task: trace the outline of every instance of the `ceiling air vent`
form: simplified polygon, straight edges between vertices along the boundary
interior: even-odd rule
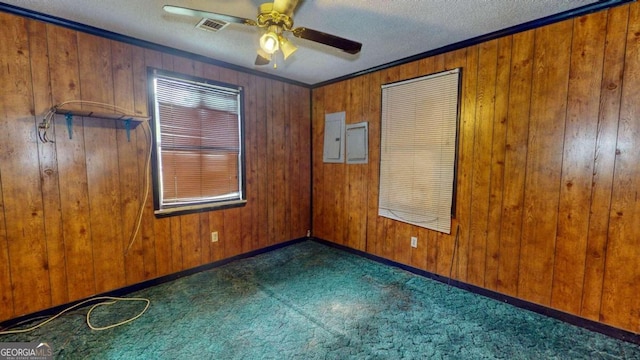
[[[216,32],[221,30],[228,25],[228,23],[220,20],[214,20],[207,18],[203,18],[195,27],[203,30]]]

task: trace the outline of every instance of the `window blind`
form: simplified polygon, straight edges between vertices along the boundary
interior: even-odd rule
[[[379,207],[378,215],[418,226],[450,234],[455,170],[459,85],[459,69],[392,84],[382,85],[381,145]]]
[[[155,83],[156,128],[156,150],[159,168],[159,189],[158,194],[161,198],[160,207],[235,200],[242,200],[241,140],[240,91],[205,83],[173,78],[156,74]]]

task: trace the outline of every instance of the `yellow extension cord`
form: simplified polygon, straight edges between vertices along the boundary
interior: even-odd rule
[[[105,300],[93,305],[89,310],[86,316],[87,325],[93,330],[100,331],[109,329],[129,323],[135,320],[144,314],[150,305],[150,300],[145,298],[124,298],[118,297],[102,296],[88,299],[65,309],[52,317],[40,323],[29,328],[14,330],[0,331],[0,335],[24,333],[30,332],[39,328],[61,316],[67,312],[82,306],[87,303],[99,300]],[[113,305],[119,301],[144,301],[146,304],[143,310],[135,316],[117,323],[102,327],[96,327],[91,323],[90,318],[91,313],[97,308],[101,306]]]

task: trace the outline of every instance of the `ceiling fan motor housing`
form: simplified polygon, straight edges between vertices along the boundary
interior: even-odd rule
[[[293,20],[290,16],[278,12],[273,9],[273,3],[262,3],[259,8],[259,13],[257,19],[257,25],[261,27],[267,27],[275,25],[281,28],[286,31],[291,31],[293,24]]]

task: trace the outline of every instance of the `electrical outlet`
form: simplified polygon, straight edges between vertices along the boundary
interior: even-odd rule
[[[211,233],[211,242],[217,242],[219,240],[218,237],[218,232],[216,231],[212,232]]]
[[[417,246],[418,238],[414,236],[412,236],[411,239],[411,247],[416,248],[417,248]]]

